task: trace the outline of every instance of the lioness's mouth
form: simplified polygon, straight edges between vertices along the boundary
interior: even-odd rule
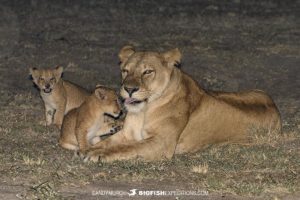
[[[124,104],[134,105],[137,104],[144,102],[144,101],[133,98],[125,98],[124,100]]]
[[[46,88],[42,90],[45,92],[43,93],[48,93],[52,92],[52,89],[50,88]]]

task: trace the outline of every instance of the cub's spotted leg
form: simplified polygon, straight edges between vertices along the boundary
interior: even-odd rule
[[[101,140],[111,136],[112,135],[118,132],[122,129],[122,125],[121,125],[118,123],[114,123],[107,127],[105,126],[98,131],[95,137],[90,140],[90,144],[93,145],[94,145],[101,141]]]
[[[57,107],[57,108],[54,114],[54,124],[58,126],[60,129],[63,121],[63,120],[65,112],[66,106],[66,101],[62,103]]]
[[[45,106],[45,110],[46,126],[47,126],[51,125],[53,122],[55,113],[55,109],[54,109],[48,105],[46,103]]]
[[[90,144],[93,145],[94,145],[99,142],[103,139],[104,139],[118,132],[119,131],[123,128],[123,121],[114,119],[108,116],[104,116],[103,122],[99,130],[96,132],[95,137],[94,137],[90,139]]]

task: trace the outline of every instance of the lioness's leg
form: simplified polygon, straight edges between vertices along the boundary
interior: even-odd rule
[[[116,146],[112,146],[109,148],[92,148],[90,152],[87,155],[85,161],[90,160],[95,162],[100,159],[104,161],[109,162],[116,160],[126,160],[135,158],[140,157],[145,160],[155,160],[165,158],[169,159],[173,156],[176,144],[176,140],[170,140],[167,145],[164,143],[158,142],[162,139],[151,138],[146,139],[140,142],[131,142],[128,144],[123,144]]]
[[[142,130],[148,138],[141,140],[136,141],[136,137],[131,135],[137,133],[133,132],[130,126],[126,126],[126,121],[124,127],[121,131],[106,139],[101,141],[91,148],[85,160],[89,160],[96,161],[100,159],[105,161],[109,161],[126,159],[130,159],[138,157],[141,157],[146,160],[160,159],[164,157],[169,158],[173,156],[178,139],[187,122],[187,118],[182,118],[179,120],[175,118],[168,118],[170,117],[160,120],[160,123],[164,125],[159,127],[152,126],[146,130]]]

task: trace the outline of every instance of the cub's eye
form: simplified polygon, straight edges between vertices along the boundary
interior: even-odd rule
[[[122,69],[121,72],[124,73],[128,73],[128,70],[124,69]]]
[[[143,75],[147,75],[153,73],[155,71],[153,70],[145,70],[143,73]]]
[[[51,81],[55,81],[55,78],[53,77],[49,80]]]
[[[39,80],[42,81],[45,79],[43,77],[39,77]]]

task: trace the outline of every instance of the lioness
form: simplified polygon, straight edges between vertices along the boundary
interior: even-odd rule
[[[44,102],[45,110],[46,124],[47,126],[53,124],[57,125],[60,128],[65,114],[72,109],[77,107],[81,105],[86,98],[91,94],[84,89],[70,82],[66,81],[61,78],[63,71],[63,67],[59,66],[53,69],[44,69],[30,68],[30,73],[35,84],[40,90],[40,94]]]
[[[121,125],[121,121],[117,121],[113,119],[118,117],[121,113],[121,108],[118,102],[118,97],[114,90],[107,88],[103,86],[97,85],[95,90],[93,94],[87,98],[81,106],[77,108],[70,111],[65,117],[63,121],[59,143],[63,148],[71,150],[78,150],[82,153],[89,149],[91,145],[92,145],[100,140],[99,136],[107,134],[111,134],[119,130]]]
[[[252,127],[265,128],[271,131],[281,131],[281,122],[279,112],[271,98],[264,91],[254,90],[240,93],[206,92],[189,76],[174,66],[181,61],[181,53],[177,48],[164,53],[150,52],[136,52],[132,46],[126,46],[121,49],[119,56],[121,63],[122,80],[121,95],[125,100],[125,106],[128,111],[122,130],[109,138],[98,143],[89,151],[85,159],[95,161],[99,159],[109,161],[134,158],[139,157],[146,160],[166,158],[170,159],[173,155],[196,151],[210,144],[229,142],[239,142],[246,141],[249,136],[249,131]]]

